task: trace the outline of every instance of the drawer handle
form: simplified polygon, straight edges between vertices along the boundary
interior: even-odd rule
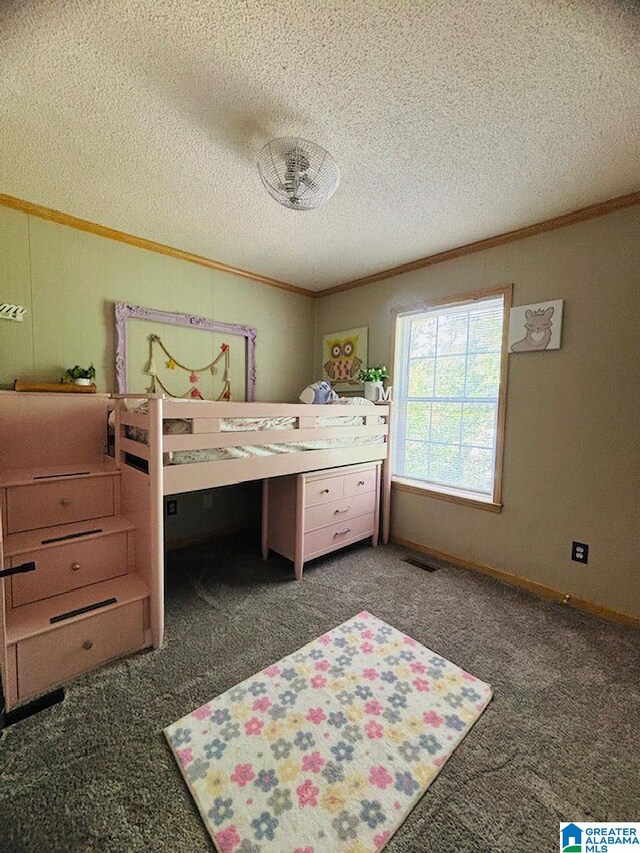
[[[321,490],[321,494],[329,494],[330,490],[328,488]]]
[[[357,485],[360,486],[365,484],[365,481],[361,480],[359,480]]]
[[[81,566],[81,564],[75,562],[71,564],[71,568],[73,571],[77,571],[80,570]]]
[[[347,512],[351,509],[351,506],[349,504],[347,507],[340,509],[336,509],[334,512],[334,514],[339,514]]]
[[[60,502],[62,506],[66,507],[70,506],[71,502],[70,499],[66,498],[62,498]]]
[[[351,530],[350,528],[345,529],[345,530],[337,532],[334,533],[334,538],[338,537],[339,536],[344,535],[352,531]]]
[[[93,642],[90,640],[86,640],[83,644],[83,648],[88,651],[92,649],[93,647]]]

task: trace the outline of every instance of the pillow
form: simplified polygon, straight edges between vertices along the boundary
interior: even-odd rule
[[[333,401],[334,404],[350,405],[361,406],[373,406],[376,404],[374,402],[363,397],[353,396],[355,397],[341,397]]]
[[[299,397],[300,401],[306,404],[313,404],[320,405],[332,403],[338,400],[338,395],[331,387],[330,381],[317,381],[306,387]]]

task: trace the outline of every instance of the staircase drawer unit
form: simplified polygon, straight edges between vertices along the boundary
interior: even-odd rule
[[[13,486],[7,489],[7,534],[18,532],[112,515],[114,511],[114,493],[113,476],[97,476],[93,477],[71,478]]]

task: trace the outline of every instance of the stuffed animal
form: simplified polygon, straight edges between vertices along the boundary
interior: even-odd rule
[[[338,394],[332,389],[330,381],[317,381],[306,387],[299,397],[300,401],[306,404],[314,404],[319,405],[330,404],[338,400]]]

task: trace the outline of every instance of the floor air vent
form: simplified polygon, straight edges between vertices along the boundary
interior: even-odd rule
[[[432,565],[423,561],[413,558],[404,558],[404,562],[415,567],[422,569],[428,572],[432,573],[438,570],[438,566]]]

